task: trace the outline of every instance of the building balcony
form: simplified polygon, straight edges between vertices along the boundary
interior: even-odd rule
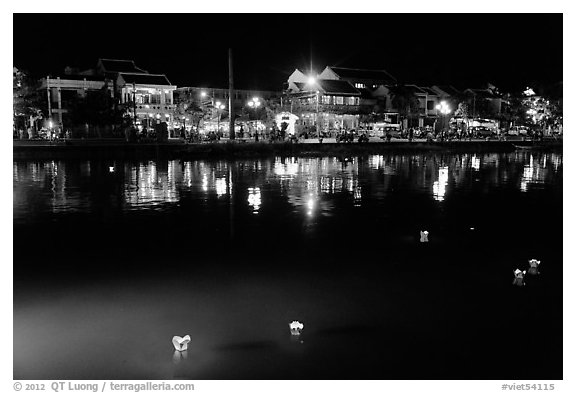
[[[357,114],[364,113],[367,111],[371,111],[372,107],[373,106],[354,105],[324,104],[319,104],[318,109],[315,103],[295,104],[293,106],[293,110],[295,111],[316,112],[317,110],[322,113],[351,114]]]
[[[174,111],[176,106],[173,104],[155,104],[149,103],[151,104],[146,104],[136,103],[136,106],[137,110],[155,112],[157,112]],[[133,107],[133,103],[129,101],[130,107]]]

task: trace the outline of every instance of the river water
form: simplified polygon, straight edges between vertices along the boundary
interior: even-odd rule
[[[506,154],[422,154],[186,161],[15,161],[13,165],[14,279],[14,379],[562,379],[562,153],[522,151]],[[514,269],[528,270],[531,258],[542,260],[539,276],[527,275],[525,287],[512,286]],[[176,353],[171,343],[172,335],[191,335],[188,352]],[[287,325],[295,319],[305,324],[301,337],[292,337]],[[420,243],[420,231],[428,231],[429,243]]]

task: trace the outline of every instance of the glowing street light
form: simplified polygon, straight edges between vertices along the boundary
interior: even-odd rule
[[[218,100],[215,104],[215,107],[218,111],[218,117],[217,130],[218,134],[220,131],[220,127],[219,127],[221,115],[221,111],[225,109],[225,105],[224,105],[219,101]]]
[[[255,123],[255,141],[258,142],[257,116],[257,112],[258,108],[262,105],[258,97],[254,97],[251,101],[247,102],[249,107],[254,109],[254,113],[256,118]]]
[[[436,107],[437,110],[444,115],[451,113],[451,110],[449,106],[446,101],[441,101]]]
[[[440,112],[443,116],[442,117],[443,124],[442,125],[442,131],[443,133],[446,127],[446,116],[451,113],[451,109],[446,101],[442,101],[436,106],[436,110]]]
[[[320,137],[319,116],[319,93],[317,81],[315,77],[309,75],[308,80],[308,84],[316,87],[316,120],[317,136],[320,142]]]

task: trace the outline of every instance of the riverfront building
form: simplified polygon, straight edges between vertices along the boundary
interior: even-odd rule
[[[63,75],[52,77],[48,76],[42,79],[40,88],[46,91],[48,117],[53,126],[65,129],[73,129],[78,133],[91,133],[87,125],[78,129],[78,125],[74,124],[72,111],[78,101],[93,93],[104,91],[112,97],[118,99],[119,103],[130,107],[130,116],[134,118],[138,128],[150,127],[159,122],[167,122],[170,129],[173,122],[174,111],[173,92],[177,87],[171,84],[165,74],[153,74],[139,67],[131,60],[99,59],[94,68],[81,71],[67,66]]]

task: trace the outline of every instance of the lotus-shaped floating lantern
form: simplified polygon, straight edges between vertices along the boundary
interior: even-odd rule
[[[420,242],[428,242],[428,236],[429,232],[427,231],[420,231]]]
[[[522,286],[526,285],[525,284],[524,279],[524,275],[526,274],[526,270],[522,271],[518,269],[517,268],[514,272],[515,279],[514,277],[513,285]]]
[[[298,321],[294,321],[289,324],[290,330],[292,335],[296,336],[301,334],[301,332],[303,329],[304,325]]]
[[[538,268],[541,261],[534,259],[530,259],[529,262],[530,267],[528,271],[529,274],[534,275],[538,275],[539,273]]]
[[[177,351],[186,351],[188,348],[188,344],[191,340],[190,335],[183,336],[185,337],[175,336],[173,337],[172,342],[174,346]]]

